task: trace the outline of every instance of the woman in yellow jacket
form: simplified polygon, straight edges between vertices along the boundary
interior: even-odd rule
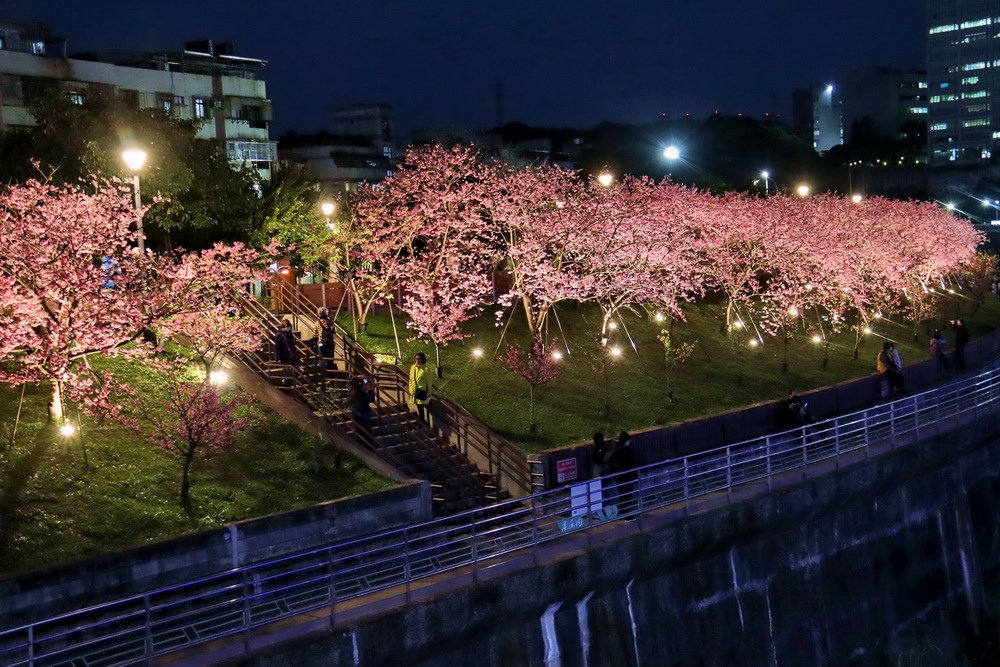
[[[429,403],[433,381],[433,371],[427,366],[426,355],[421,352],[415,354],[414,362],[409,371],[409,396],[412,403],[416,404],[418,415],[421,421],[427,422],[426,407]]]

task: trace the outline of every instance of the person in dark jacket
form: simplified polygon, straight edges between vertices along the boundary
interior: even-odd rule
[[[593,468],[593,477],[600,477],[607,473],[608,447],[602,432],[595,432],[593,438],[592,452]]]
[[[961,372],[965,370],[965,348],[970,340],[970,335],[963,319],[959,318],[952,321],[952,330],[954,335],[955,347],[955,359],[957,370]]]
[[[619,434],[617,444],[611,456],[611,466],[612,472],[616,473],[616,481],[618,488],[618,498],[619,510],[621,505],[627,503],[631,509],[638,509],[638,501],[635,491],[638,474],[635,469],[636,465],[635,455],[630,442],[630,435],[624,431]]]
[[[374,394],[370,388],[368,378],[361,376],[357,376],[351,379],[349,387],[349,400],[354,420],[366,428],[370,426],[373,420],[371,405],[375,400]]]
[[[274,341],[276,360],[281,363],[292,365],[297,365],[299,357],[292,328],[292,324],[287,318],[282,320],[281,325],[275,335]]]
[[[946,375],[950,372],[949,364],[945,352],[946,339],[943,336],[940,330],[935,330],[933,333],[929,343],[929,356],[937,360],[939,369],[943,370]]]

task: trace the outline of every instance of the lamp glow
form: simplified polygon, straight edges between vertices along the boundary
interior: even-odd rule
[[[756,338],[752,338],[749,342],[749,346],[752,347],[756,347],[760,345],[760,341]]]
[[[818,344],[822,343],[822,338],[819,334],[815,334],[812,338],[812,342]]]
[[[864,327],[863,329],[863,333],[867,335],[872,333],[872,329],[869,327]]]
[[[322,212],[324,216],[329,217],[334,213],[335,209],[335,203],[328,201],[324,201],[320,207]]]
[[[619,347],[615,346],[610,349],[610,352],[611,356],[616,357],[616,358],[621,356],[622,355],[622,351]]]
[[[484,355],[482,348],[477,347],[472,350],[472,356],[476,358],[480,358]]]
[[[788,314],[793,317],[797,317],[799,314],[799,310],[795,307],[793,306],[788,309]]]
[[[611,330],[617,330],[618,326],[616,322],[613,321],[609,322],[608,327]]]
[[[851,198],[852,202],[858,204],[856,203],[860,203],[863,199],[863,196],[860,194],[853,194]]]
[[[680,151],[678,147],[672,145],[667,147],[663,151],[663,155],[666,159],[671,161],[676,160],[680,158]]]
[[[665,317],[662,313],[656,313],[654,317],[655,321],[658,322],[664,322],[666,318]]]
[[[69,437],[73,435],[76,430],[74,426],[68,423],[65,423],[59,427],[59,433],[64,437]]]
[[[128,149],[122,152],[121,156],[127,167],[134,172],[140,170],[144,165],[147,158],[147,154],[144,150],[136,148]]]
[[[740,320],[736,320],[733,324],[733,328],[737,329],[741,329],[744,327],[744,323]]]
[[[557,361],[561,360],[563,357],[562,353],[558,350],[556,350],[552,352],[552,358]]]
[[[796,187],[796,192],[799,196],[804,198],[809,196],[811,189],[808,185],[802,184]]]
[[[604,171],[597,176],[597,180],[600,185],[604,187],[608,187],[612,184],[614,180],[614,176],[608,171]]]
[[[216,385],[221,385],[227,383],[229,379],[228,373],[227,372],[219,370],[209,372],[208,380],[211,384]]]

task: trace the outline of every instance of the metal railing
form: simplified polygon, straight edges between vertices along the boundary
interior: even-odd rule
[[[500,486],[515,496],[522,496],[531,492],[529,465],[526,454],[521,448],[495,433],[468,411],[449,399],[432,393],[429,408],[432,424],[446,441],[467,456],[484,472],[496,478]],[[361,374],[372,377],[376,393],[383,404],[404,403],[408,400],[408,377],[406,371],[394,364],[381,362],[377,357],[357,343],[349,333],[334,322],[336,338],[335,348],[337,361],[343,361],[352,374]],[[317,325],[317,307],[291,286],[281,283],[271,283],[271,297],[274,304],[300,318],[305,319],[312,328]]]
[[[0,631],[0,664],[33,666],[61,664],[118,665],[146,661],[228,636],[243,635],[248,647],[255,628],[391,587],[407,587],[420,579],[538,545],[609,522],[668,506],[683,507],[708,494],[724,494],[732,501],[734,487],[747,483],[770,484],[778,475],[805,474],[811,464],[866,458],[872,445],[906,446],[929,434],[942,432],[994,410],[1000,400],[1000,372],[996,361],[989,370],[922,393],[807,426],[561,488],[477,510],[226,571],[219,574],[135,595]]]

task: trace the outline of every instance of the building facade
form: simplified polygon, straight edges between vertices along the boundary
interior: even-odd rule
[[[307,165],[315,178],[328,190],[334,192],[354,192],[362,183],[378,183],[392,175],[396,158],[395,134],[392,108],[385,104],[358,104],[339,107],[334,113],[334,131],[306,135],[285,135],[280,142],[280,159]]]
[[[1000,110],[991,102],[1000,91],[1000,79],[992,74],[1000,65],[1000,0],[928,0],[928,142],[929,160],[932,165],[990,163],[995,156],[1000,135]]]
[[[856,134],[860,131],[898,141],[906,141],[916,132],[923,136],[928,118],[927,73],[923,70],[903,70],[890,67],[881,66],[860,69],[851,73],[844,82],[843,109],[846,137],[849,142],[856,139]]]
[[[834,147],[843,144],[844,138],[841,95],[839,90],[831,84],[829,85],[794,90],[793,95],[793,130],[811,143],[815,152],[824,153]]]
[[[85,104],[88,94],[100,90],[141,108],[159,107],[178,118],[201,121],[197,137],[223,142],[231,162],[255,166],[264,178],[269,178],[277,158],[276,143],[270,140],[269,131],[272,111],[262,74],[266,61],[233,55],[232,44],[203,40],[186,44],[184,51],[126,55],[80,54],[67,57],[65,40],[55,38],[42,26],[0,20],[0,129],[32,126],[35,122],[29,107],[33,94],[56,88],[77,104]]]

